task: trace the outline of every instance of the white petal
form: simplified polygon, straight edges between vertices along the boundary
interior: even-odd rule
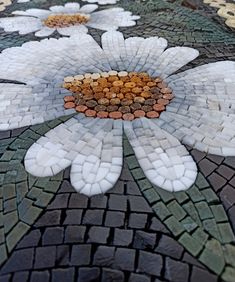
[[[66,13],[64,14],[71,14],[78,13],[80,9],[80,4],[78,3],[72,2],[74,3],[66,3],[63,7],[62,5],[58,5],[50,7],[50,10],[54,13],[59,14],[63,13],[62,14]]]
[[[52,11],[54,13],[59,13],[57,14],[64,13],[65,13],[65,9],[64,6],[58,5],[50,7],[50,11]]]
[[[71,182],[75,189],[80,192],[89,196],[100,193],[104,193],[113,187],[120,175],[122,167],[122,126],[116,121],[110,119],[106,120],[84,118],[84,115],[79,115],[63,123],[51,130],[33,144],[29,149],[25,157],[25,169],[34,176],[42,177],[55,175],[72,164],[71,173]],[[120,148],[118,157],[121,161],[118,165],[115,160],[117,157],[117,152],[116,148]]]
[[[181,145],[177,139],[158,127],[150,120],[143,118],[131,122],[125,122],[124,127],[125,133],[129,141],[133,148],[140,165],[148,179],[155,185],[169,191],[179,191],[188,189],[195,181],[197,174],[197,167],[190,155],[183,145]],[[182,181],[182,177],[188,180],[187,185]]]
[[[44,19],[48,17],[51,13],[50,11],[42,9],[29,9],[25,11],[15,11],[11,14],[20,15],[26,15],[39,18],[40,19]]]
[[[152,66],[158,59],[163,52],[167,45],[167,41],[163,38],[153,37],[145,39],[138,37],[132,37],[125,40],[122,33],[114,31],[103,33],[102,38],[102,46],[112,68],[112,69],[134,71],[148,71]]]
[[[78,3],[73,2],[71,3],[67,3],[64,5],[65,9],[66,12],[69,13],[75,13],[79,12],[80,6],[80,4]]]
[[[196,49],[191,48],[187,47],[172,47],[174,48],[170,48],[163,52],[161,56],[155,61],[148,72],[154,77],[159,76],[163,78],[165,78],[172,74],[191,61],[198,57],[199,53]]]
[[[72,26],[68,27],[61,28],[57,28],[57,31],[62,35],[69,36],[78,34],[83,33],[87,33],[88,31],[87,27],[86,26],[81,24],[81,25]]]
[[[47,37],[51,35],[55,30],[55,28],[51,28],[44,26],[45,27],[41,27],[43,28],[35,33],[35,36],[40,37]]]
[[[20,47],[16,47],[5,49],[0,55],[0,78],[2,79],[17,80],[32,85],[36,88],[36,84],[39,87],[47,85],[47,93],[50,92],[53,94],[57,89],[62,95],[67,92],[61,86],[65,76],[80,74],[86,72],[96,72],[109,70],[109,67],[101,49],[91,36],[84,34],[78,34],[80,35],[69,38],[62,38],[58,40],[54,39],[46,39],[39,42],[31,41],[24,44]],[[46,95],[42,91],[41,95]],[[71,50],[77,50],[72,53]]]
[[[20,35],[21,34],[27,34],[38,30],[41,29],[42,25],[41,20],[33,17],[28,17],[21,16],[17,17],[14,17],[0,18],[0,27],[4,29],[6,33],[7,32],[13,32],[18,31]]]
[[[167,107],[167,112],[162,113],[159,119],[154,121],[164,129],[171,133],[184,143],[207,153],[215,154],[225,156],[235,156],[235,96],[234,92],[235,86],[235,62],[224,61],[205,65],[184,72],[173,76],[168,79],[169,85],[173,90],[175,97]]]
[[[43,177],[55,175],[60,171],[71,165],[71,163],[76,157],[78,152],[82,149],[83,144],[82,137],[90,130],[84,126],[89,123],[89,119],[83,121],[84,125],[81,122],[79,123],[77,118],[72,118],[64,123],[56,127],[48,132],[42,137],[37,140],[29,149],[26,154],[25,159],[25,167],[28,172],[35,176]]]
[[[130,12],[126,11],[125,11],[121,8],[110,8],[112,9],[107,9],[93,13],[92,12],[91,17],[88,23],[87,22],[88,26],[98,29],[105,30],[115,30],[119,28],[120,27],[132,26],[136,25],[136,24],[135,20],[140,18],[136,16],[132,16]]]
[[[98,6],[93,4],[87,4],[89,5],[85,5],[81,7],[79,12],[87,14],[89,14],[96,10],[97,8],[98,10]]]
[[[76,156],[72,163],[71,174],[71,182],[74,188],[78,191],[89,196],[101,193],[103,193],[112,188],[120,176],[122,168],[122,129],[117,122],[112,120],[104,121],[97,120],[98,129],[97,127],[93,129],[93,133]],[[117,157],[121,161],[117,164]],[[117,147],[119,153],[117,156]]]
[[[65,115],[68,115],[74,112],[74,110],[65,110],[63,105],[64,103],[63,99],[63,95],[57,93],[56,91],[52,94],[48,93],[45,87],[38,88],[36,92],[29,86],[19,84],[15,84],[1,83],[0,92],[0,130],[16,128],[40,123]]]

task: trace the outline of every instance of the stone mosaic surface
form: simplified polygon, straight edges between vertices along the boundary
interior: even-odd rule
[[[63,33],[56,31],[43,41],[32,32],[27,34],[13,32],[21,29],[0,29],[0,98],[1,133],[0,139],[0,281],[106,281],[234,281],[235,273],[235,184],[234,129],[235,34],[216,13],[216,9],[201,1],[121,1],[80,1],[79,5],[98,5],[98,13],[103,10],[107,11],[108,24],[106,33],[99,26],[88,27],[88,33],[64,37]],[[89,72],[94,73],[110,71],[146,71],[153,76],[161,76],[173,90],[175,97],[157,119],[142,118],[131,121],[91,118],[64,108],[64,96],[72,94],[60,86],[65,77]],[[10,15],[15,11],[47,11],[53,6],[60,11],[66,7],[79,7],[62,0],[42,1],[15,1],[2,12],[0,20],[18,17]],[[125,12],[125,28],[121,23],[114,27],[110,11],[120,11],[118,18],[119,24]],[[119,33],[110,29],[118,28]]]

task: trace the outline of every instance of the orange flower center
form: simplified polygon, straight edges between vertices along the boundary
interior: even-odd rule
[[[64,106],[66,109],[75,108],[77,112],[81,112],[90,117],[108,118],[130,120],[141,117],[156,118],[160,116],[161,112],[165,110],[166,105],[174,98],[172,91],[160,77],[154,78],[150,77],[147,73],[128,72],[122,71],[123,72],[109,71],[111,72],[98,74],[98,73],[65,77],[63,87],[72,92],[72,95],[64,97]]]
[[[47,27],[54,28],[63,27],[67,27],[75,25],[84,24],[88,22],[89,18],[89,16],[81,14],[59,14],[55,15],[49,15],[47,19],[45,21],[44,19],[44,23]]]

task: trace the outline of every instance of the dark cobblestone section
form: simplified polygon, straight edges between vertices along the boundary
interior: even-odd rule
[[[95,196],[90,199],[82,195],[75,193],[68,180],[64,180],[54,199],[48,206],[44,213],[28,233],[20,242],[1,270],[0,281],[31,281],[36,282],[45,281],[79,281],[83,282],[94,281],[129,281],[133,282],[162,281],[191,281],[195,282],[204,279],[209,282],[217,281],[217,277],[191,256],[170,234],[164,225],[158,220],[147,202],[143,197],[126,164],[120,179],[114,188],[105,195]],[[68,177],[69,171],[64,174]]]
[[[25,171],[23,162],[26,151],[39,137],[62,122],[70,118],[69,116],[39,125],[17,129],[9,131],[0,132],[0,265],[6,260],[17,243],[25,234],[51,200],[58,189],[64,177],[62,172],[53,177],[41,178],[39,179],[30,175]]]

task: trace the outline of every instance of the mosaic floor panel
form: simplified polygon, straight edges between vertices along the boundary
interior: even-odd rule
[[[77,281],[81,282],[104,281],[156,282],[161,281],[186,282],[213,282],[218,281],[235,282],[235,1],[226,0],[82,0],[74,2],[62,0],[18,0],[8,1],[0,0],[0,282]]]

